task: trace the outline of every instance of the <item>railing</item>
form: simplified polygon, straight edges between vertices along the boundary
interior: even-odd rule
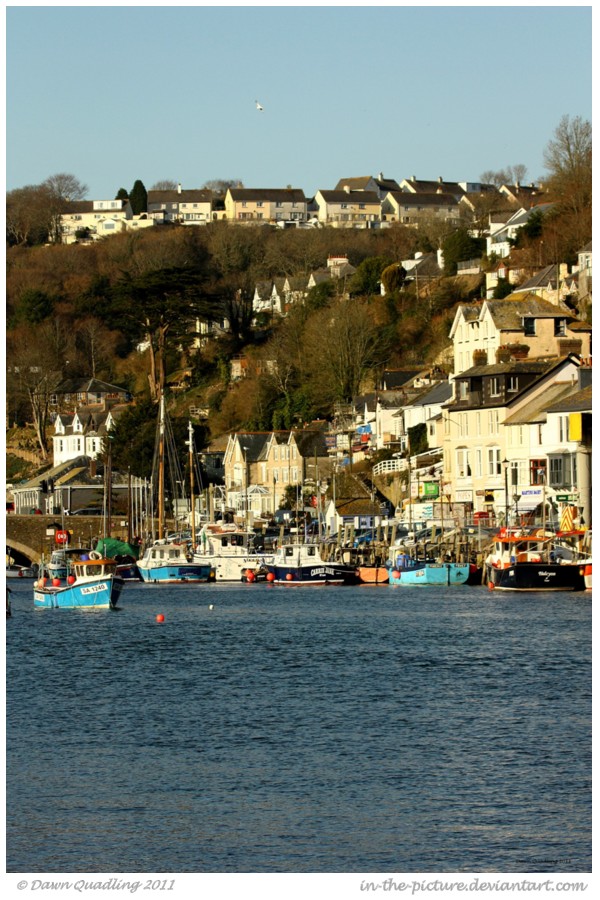
[[[408,468],[408,463],[406,459],[390,459],[377,463],[372,469],[373,476],[377,476],[402,471],[406,471]]]

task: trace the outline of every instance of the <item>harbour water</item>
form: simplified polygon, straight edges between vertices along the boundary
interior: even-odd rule
[[[329,873],[494,872],[591,872],[591,593],[499,596],[483,587],[413,588],[381,586],[307,588],[254,584],[177,586],[125,585],[117,611],[33,610],[31,581],[11,585],[13,616],[7,622],[7,872]]]

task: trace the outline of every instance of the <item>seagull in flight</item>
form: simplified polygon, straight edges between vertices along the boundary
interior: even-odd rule
[[[256,108],[259,111],[264,111],[264,107],[257,101],[259,100],[255,100]]]

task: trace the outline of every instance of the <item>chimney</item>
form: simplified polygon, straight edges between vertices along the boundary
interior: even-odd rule
[[[177,188],[177,193],[181,195],[182,189],[181,183],[178,183]]]
[[[443,177],[441,176],[438,177],[438,182],[439,184],[443,184]]]
[[[384,180],[384,176],[383,172],[380,172],[379,175],[379,180],[382,181]]]
[[[410,180],[414,183],[416,182],[416,176],[414,175],[412,175]]]
[[[440,269],[443,269],[444,265],[444,261],[443,252],[441,248],[440,247],[437,251],[437,264]]]
[[[90,459],[89,468],[89,474],[91,478],[92,478],[96,477],[97,471],[97,463],[95,458],[91,458],[93,459]]]
[[[348,185],[344,185],[344,190],[348,195],[350,192],[350,186]]]

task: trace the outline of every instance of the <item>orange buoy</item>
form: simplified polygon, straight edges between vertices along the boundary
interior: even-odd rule
[[[292,581],[294,577],[292,573],[287,573],[286,576],[286,580],[288,581]]]
[[[395,570],[392,573],[392,577],[397,580],[399,580],[401,577],[399,571]]]
[[[162,614],[157,614],[156,617],[156,621],[159,623],[161,623],[165,621],[165,616]]]
[[[69,585],[71,585],[75,583],[75,576],[71,575],[69,575],[67,579]]]
[[[490,591],[495,589],[495,586],[493,582],[491,581],[489,582],[488,583],[488,588]]]
[[[272,583],[275,579],[275,577],[274,573],[270,572],[269,572],[266,577],[266,579],[267,581]]]
[[[61,582],[59,578],[53,578],[52,581],[52,585],[55,587],[59,587]]]
[[[246,581],[252,584],[255,580],[255,576],[254,572],[250,571],[246,571]]]

